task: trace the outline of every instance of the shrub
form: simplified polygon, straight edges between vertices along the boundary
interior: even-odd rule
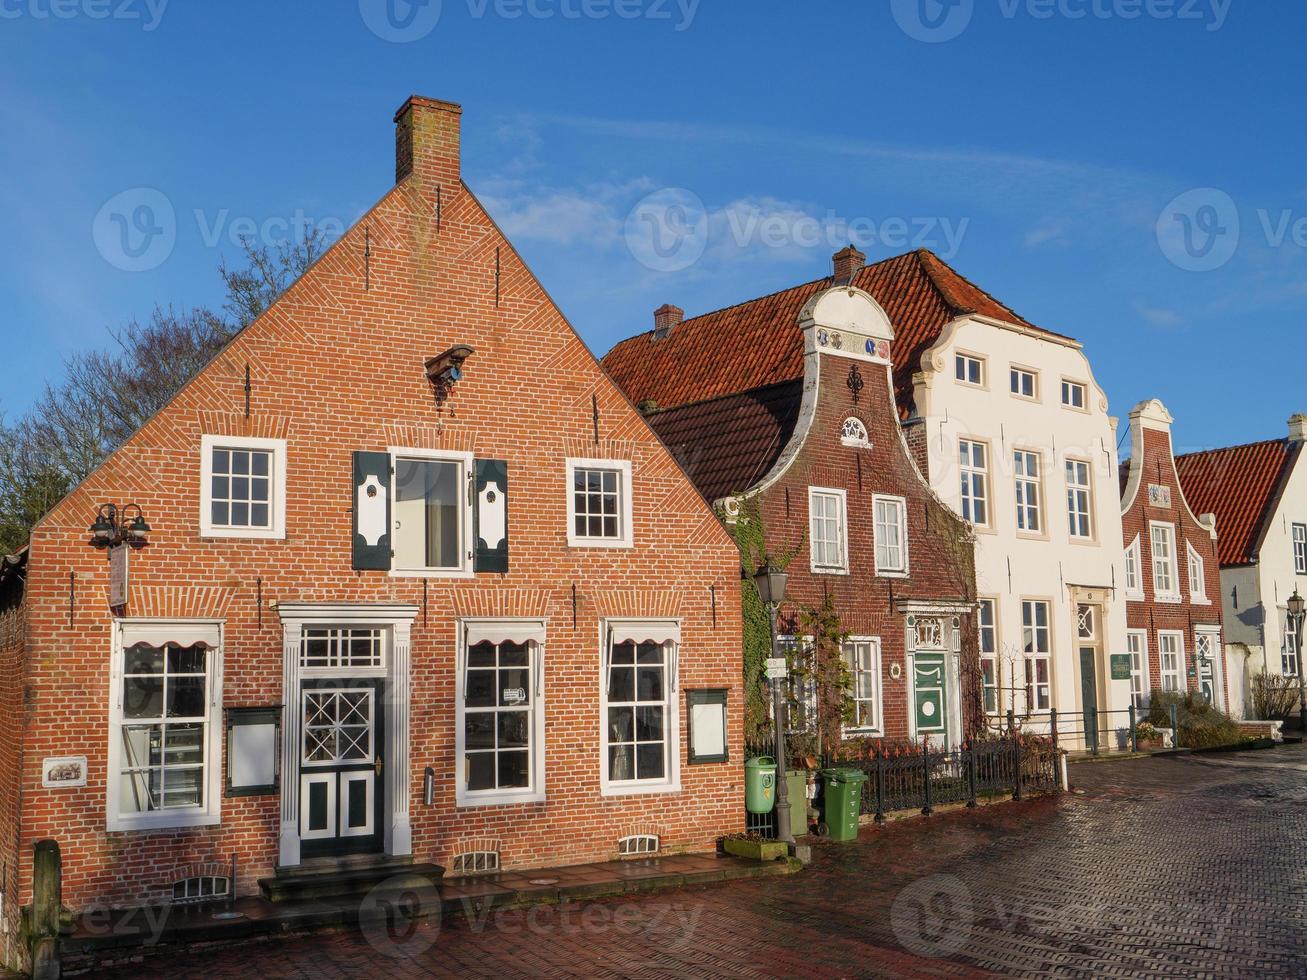
[[[1192,693],[1168,692],[1155,692],[1151,700],[1148,724],[1158,727],[1171,727],[1171,705],[1176,707],[1176,722],[1178,730],[1175,734],[1176,746],[1192,748],[1205,748],[1238,743],[1243,737],[1236,722],[1228,716],[1214,707],[1201,695]]]
[[[1259,718],[1269,720],[1283,720],[1297,708],[1299,699],[1297,679],[1280,675],[1261,673],[1252,678],[1250,697],[1253,713]]]

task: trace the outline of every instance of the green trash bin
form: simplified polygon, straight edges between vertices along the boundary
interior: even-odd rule
[[[746,810],[757,815],[771,812],[775,806],[776,760],[768,756],[761,756],[747,760],[745,764],[746,792]]]
[[[807,770],[789,769],[787,773],[787,800],[790,806],[792,833],[801,835],[808,832]]]
[[[839,768],[823,770],[824,794],[824,819],[830,839],[838,841],[848,841],[857,839],[863,785],[868,779],[867,774],[857,769]]]

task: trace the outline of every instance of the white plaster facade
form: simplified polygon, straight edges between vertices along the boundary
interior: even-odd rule
[[[1122,712],[1100,717],[1099,726],[1105,732],[1123,725],[1130,703],[1129,680],[1111,680],[1110,655],[1126,652],[1125,564],[1120,511],[1116,425],[1079,342],[972,314],[955,319],[922,357],[921,370],[913,377],[918,424],[924,426],[930,479],[934,491],[963,517],[960,439],[984,445],[988,498],[984,522],[975,521],[978,598],[994,600],[998,695],[993,713],[1001,718],[1009,709],[1038,730],[1048,719],[1037,693],[1027,688],[1023,602],[1048,602],[1050,669],[1047,703],[1059,712],[1059,733],[1083,732],[1086,695],[1096,700],[1098,711]],[[1040,465],[1038,532],[1018,529],[1015,452],[1034,453]],[[1068,460],[1087,465],[1077,471],[1089,490],[1089,534],[1073,537],[1068,500]],[[1013,394],[1010,372],[1014,367],[1035,374],[1033,395]],[[1063,381],[1082,386],[1081,407],[1063,405]],[[1081,636],[1078,611],[1083,604],[1093,608],[1092,638]],[[974,368],[958,370],[957,354],[981,360],[980,383],[972,382]]]

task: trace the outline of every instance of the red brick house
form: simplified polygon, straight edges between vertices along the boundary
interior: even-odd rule
[[[1152,400],[1138,404],[1129,414],[1132,458],[1122,463],[1122,519],[1126,557],[1123,591],[1127,605],[1127,649],[1130,665],[1132,707],[1138,712],[1146,708],[1153,692],[1201,692],[1221,710],[1228,710],[1228,680],[1222,636],[1221,582],[1216,520],[1212,513],[1195,514],[1181,486],[1171,439],[1172,417],[1160,401]]]
[[[13,938],[16,908],[31,900],[32,843],[53,837],[64,849],[64,901],[74,909],[182,898],[229,889],[252,892],[258,878],[353,854],[439,864],[452,871],[609,859],[639,836],[642,849],[703,850],[742,824],[740,608],[729,597],[740,576],[735,544],[662,444],[609,378],[460,178],[460,107],[414,96],[395,115],[397,184],[292,287],[34,529],[26,563],[8,568],[3,653],[3,909]],[[149,526],[145,548],[106,555],[88,544],[88,527],[105,504],[137,505]],[[690,746],[688,703],[707,704]]]
[[[707,499],[731,522],[760,514],[770,552],[801,546],[791,562],[782,624],[793,641],[802,633],[800,609],[820,606],[829,594],[848,640],[842,652],[850,675],[853,719],[843,725],[844,736],[929,738],[956,744],[981,716],[972,536],[965,523],[931,492],[900,425],[895,383],[928,332],[942,328],[949,306],[915,254],[865,268],[862,254],[849,247],[835,256],[835,276],[685,321],[675,306],[656,311],[654,331],[625,340],[604,357],[604,366],[636,403]],[[798,695],[802,728],[820,700],[810,686]]]

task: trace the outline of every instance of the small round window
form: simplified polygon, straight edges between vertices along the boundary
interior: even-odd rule
[[[870,446],[867,430],[862,421],[855,417],[849,417],[842,424],[840,436],[840,440],[843,445],[864,448]]]

